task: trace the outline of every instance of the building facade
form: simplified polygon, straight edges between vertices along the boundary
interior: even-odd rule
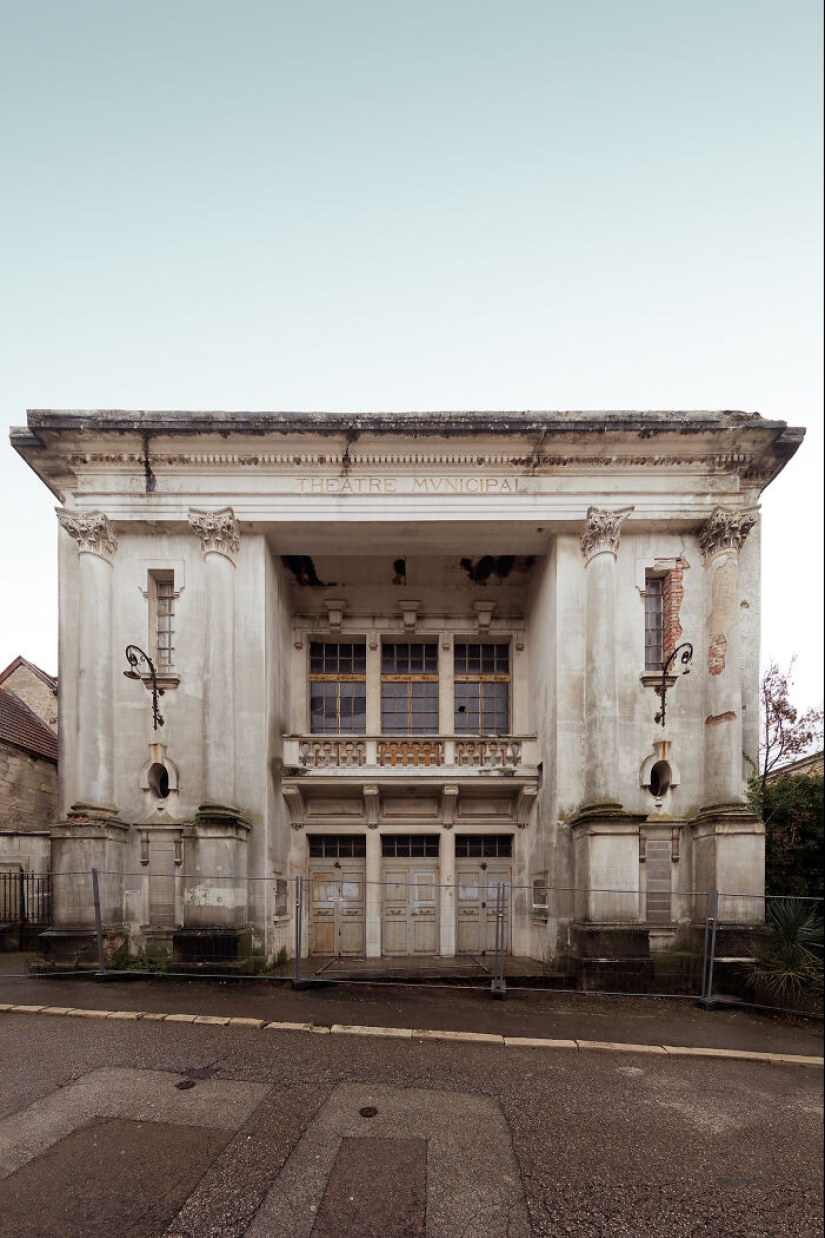
[[[50,825],[56,821],[58,800],[57,681],[21,656],[0,672],[0,923],[5,917],[3,907],[8,901],[2,874],[17,873],[21,868],[28,873],[46,873],[50,865]]]
[[[796,451],[804,432],[744,413],[208,414],[32,411],[11,442],[58,499],[60,586],[60,807],[51,829],[51,864],[57,875],[90,868],[144,879],[111,881],[104,916],[138,948],[211,926],[245,931],[268,956],[293,944],[290,880],[311,877],[304,948],[314,953],[382,956],[475,954],[491,946],[494,886],[512,887],[506,945],[515,954],[545,959],[588,933],[636,929],[663,947],[697,915],[697,901],[716,888],[743,896],[727,903],[730,918],[748,921],[764,878],[764,830],[745,805],[746,755],[758,750],[760,493]],[[217,876],[227,883],[220,902],[202,893]],[[76,925],[79,908],[66,905],[55,921]]]

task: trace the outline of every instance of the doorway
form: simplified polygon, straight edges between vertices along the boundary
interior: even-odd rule
[[[430,956],[439,953],[439,835],[384,835],[382,839],[383,953],[388,956]]]
[[[314,955],[364,956],[365,951],[365,840],[362,834],[337,836],[310,836],[309,898],[310,952]]]
[[[510,919],[510,903],[512,835],[456,835],[456,953],[482,956],[494,953],[496,941],[497,886],[504,885],[502,907],[504,935],[503,946],[505,953],[509,953],[511,946]]]

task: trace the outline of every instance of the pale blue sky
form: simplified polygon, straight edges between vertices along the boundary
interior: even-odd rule
[[[431,409],[435,408],[741,408],[809,427],[809,442],[765,498],[765,651],[785,662],[798,651],[798,696],[815,704],[821,699],[822,531],[822,14],[814,0],[675,2],[664,0],[500,0],[255,2],[0,0],[0,429],[24,422],[26,407]],[[53,501],[7,447],[0,449],[6,593],[0,618],[0,667],[19,653],[56,670]]]

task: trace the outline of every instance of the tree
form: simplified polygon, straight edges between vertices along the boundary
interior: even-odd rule
[[[769,894],[823,897],[823,775],[781,774],[782,768],[823,743],[823,710],[811,708],[801,715],[791,701],[793,658],[787,672],[782,672],[772,660],[763,675],[760,689],[761,725],[759,764],[750,785],[752,807],[764,820],[766,832],[766,889]]]
[[[762,801],[762,812],[766,833],[766,892],[770,895],[788,895],[823,898],[823,853],[825,806],[824,780],[822,775],[797,775],[779,778],[767,784]]]
[[[804,755],[817,745],[821,747],[823,740],[823,710],[811,708],[801,715],[790,699],[795,654],[786,673],[772,659],[762,677],[760,688],[761,729],[758,776],[760,783],[760,796],[764,797],[770,774],[791,761]]]

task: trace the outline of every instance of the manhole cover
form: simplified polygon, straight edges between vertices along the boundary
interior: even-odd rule
[[[377,1115],[378,1111],[377,1108],[371,1106],[367,1106],[360,1109],[359,1112],[360,1116],[367,1118],[371,1118]]]
[[[196,1086],[195,1081],[191,1079],[185,1079],[175,1085],[177,1089],[182,1090],[187,1090],[192,1088]]]

